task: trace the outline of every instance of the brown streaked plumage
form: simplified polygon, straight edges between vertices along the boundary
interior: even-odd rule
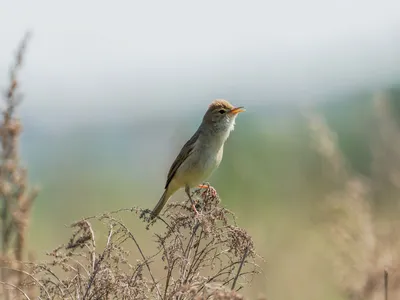
[[[152,218],[157,216],[171,196],[180,188],[185,187],[185,191],[192,203],[194,210],[198,213],[190,196],[190,188],[198,185],[210,175],[214,169],[218,167],[223,155],[223,146],[230,133],[233,129],[237,114],[245,110],[241,107],[235,107],[225,100],[221,99],[217,99],[210,104],[199,127],[195,133],[184,145],[169,170],[165,186],[165,190],[161,198],[152,212]]]

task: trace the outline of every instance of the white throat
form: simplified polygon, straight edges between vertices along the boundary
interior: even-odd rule
[[[225,143],[228,138],[230,134],[234,129],[235,125],[235,118],[228,120],[223,129],[215,133],[214,132],[215,140],[216,144],[220,147]]]

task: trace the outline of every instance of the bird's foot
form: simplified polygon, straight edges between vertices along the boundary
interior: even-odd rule
[[[215,188],[214,188],[208,183],[204,184],[201,184],[197,186],[201,189],[207,189],[201,193],[202,197],[205,197],[209,191],[212,197],[216,197],[217,196],[217,192],[216,192]]]
[[[199,186],[198,184],[198,188],[203,189],[207,189],[211,186],[209,185],[200,184]]]

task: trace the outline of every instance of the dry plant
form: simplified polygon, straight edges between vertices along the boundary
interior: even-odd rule
[[[335,271],[336,280],[340,287],[348,294],[358,294],[362,292],[366,283],[368,274],[372,266],[376,242],[371,211],[368,200],[369,194],[368,181],[350,172],[345,159],[338,146],[336,135],[329,128],[322,116],[315,114],[308,114],[310,132],[313,139],[315,148],[327,168],[325,169],[334,183],[334,189],[326,195],[325,201],[321,202],[321,208],[318,212],[323,222],[318,224],[321,230],[325,230],[329,233],[323,235],[329,238],[328,243],[334,251],[332,265]]]
[[[336,134],[330,130],[322,116],[315,113],[311,113],[307,115],[311,135],[314,147],[319,154],[329,176],[334,184],[334,189],[327,194],[318,211],[319,219],[324,221],[317,224],[327,238],[327,243],[331,252],[329,258],[332,264],[333,274],[340,290],[350,299],[396,299],[400,297],[400,279],[399,272],[400,262],[398,233],[400,229],[400,222],[397,216],[400,212],[399,198],[400,194],[399,176],[400,172],[400,129],[391,114],[390,103],[388,97],[380,92],[374,99],[374,111],[376,119],[373,148],[372,174],[370,178],[362,177],[351,170],[338,146]],[[389,207],[390,215],[386,212],[381,216],[377,208],[381,206]]]
[[[194,196],[199,199],[200,218],[194,218],[191,206],[187,203],[169,203],[163,215],[154,221],[150,221],[150,211],[137,208],[125,209],[83,219],[70,225],[74,230],[69,242],[60,246],[48,254],[52,260],[39,264],[29,264],[33,269],[31,277],[26,279],[25,284],[31,285],[36,283],[42,299],[200,299],[244,299],[238,292],[259,270],[255,261],[257,257],[251,237],[242,229],[237,226],[233,214],[221,206],[219,198],[215,190],[211,186],[208,189],[194,192]],[[161,224],[162,232],[154,231],[154,253],[146,256],[134,233],[118,218],[126,212],[130,218],[133,214],[147,223],[146,228],[151,231],[155,229],[154,222]],[[100,246],[92,226],[93,222],[98,222],[107,229],[108,234],[104,246]],[[165,266],[161,276],[157,277],[153,271],[161,266]]]
[[[26,239],[29,219],[33,202],[37,194],[37,190],[30,190],[28,186],[27,171],[20,165],[19,152],[19,139],[22,129],[21,123],[15,116],[15,111],[22,99],[18,92],[19,83],[17,77],[19,71],[21,67],[25,50],[29,37],[29,32],[23,39],[17,51],[14,64],[10,67],[10,82],[4,96],[5,104],[3,111],[3,120],[0,128],[1,148],[0,177],[1,217],[1,239],[2,243],[1,254],[1,272],[2,296],[5,300],[16,295],[26,294],[22,290],[22,282],[26,276],[27,271],[24,270],[22,263],[27,251]]]

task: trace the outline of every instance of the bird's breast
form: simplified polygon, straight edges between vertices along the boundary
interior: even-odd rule
[[[205,146],[199,147],[193,151],[186,161],[182,165],[179,170],[177,176],[182,185],[187,184],[191,187],[194,187],[204,182],[213,172],[219,165],[222,159],[223,151],[223,145],[218,149]]]
[[[222,146],[218,149],[211,149],[208,151],[204,151],[203,161],[203,165],[204,169],[209,170],[207,169],[212,169],[212,170],[218,167],[222,159],[223,153],[223,146]]]

